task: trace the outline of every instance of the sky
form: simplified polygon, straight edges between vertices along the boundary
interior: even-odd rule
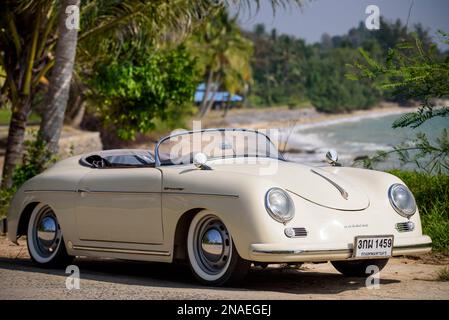
[[[295,6],[284,9],[279,7],[274,15],[268,0],[261,0],[261,6],[260,11],[250,13],[246,10],[242,10],[239,15],[239,23],[245,29],[252,30],[255,24],[264,23],[268,29],[275,28],[281,33],[290,34],[304,39],[309,43],[320,41],[322,34],[327,33],[332,36],[345,34],[349,29],[358,25],[360,21],[364,21],[369,16],[365,12],[367,5],[377,5],[380,10],[380,15],[391,21],[400,18],[405,24],[411,7],[409,26],[419,22],[429,29],[432,36],[437,39],[436,32],[440,29],[449,32],[449,0],[307,0],[302,10]],[[444,49],[449,49],[449,45],[439,45]],[[231,12],[236,12],[235,8],[231,8]]]

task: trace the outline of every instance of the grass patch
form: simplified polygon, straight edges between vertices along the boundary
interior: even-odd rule
[[[0,109],[0,125],[9,125],[11,117],[11,111],[7,109]],[[29,116],[28,123],[31,124],[36,124],[40,123],[40,118],[37,114],[33,113]]]
[[[445,253],[449,253],[449,220],[447,214],[448,207],[437,201],[434,206],[429,210],[425,207],[421,212],[420,210],[423,233],[429,235],[432,239],[432,246],[434,250]]]
[[[438,271],[436,280],[439,281],[449,281],[449,267],[447,266]]]
[[[429,235],[432,239],[432,246],[435,251],[449,254],[449,175],[431,175],[424,173],[396,170],[389,171],[403,180],[410,189],[414,195],[420,212],[422,225],[423,229],[423,233]]]

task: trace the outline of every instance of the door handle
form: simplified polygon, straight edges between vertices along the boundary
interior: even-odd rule
[[[77,192],[80,193],[88,193],[91,191],[87,189],[77,189]]]

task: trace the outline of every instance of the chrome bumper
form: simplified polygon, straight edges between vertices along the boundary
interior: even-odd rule
[[[316,250],[308,249],[303,250],[299,249],[263,248],[252,246],[250,254],[252,260],[263,262],[313,262],[326,261],[351,259],[353,256],[353,248],[341,249],[331,249],[333,250],[319,249]],[[431,242],[430,238],[426,237],[430,241],[421,243],[402,245],[393,246],[392,256],[423,254],[431,251]]]
[[[3,235],[7,233],[7,219],[5,218],[1,219],[0,220],[0,235]]]

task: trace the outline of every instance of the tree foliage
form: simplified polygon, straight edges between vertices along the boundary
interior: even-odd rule
[[[389,49],[384,63],[377,63],[365,50],[359,49],[363,59],[363,63],[355,63],[356,72],[352,74],[351,78],[355,80],[368,79],[373,80],[375,85],[382,90],[389,92],[391,95],[420,101],[421,107],[417,112],[407,113],[394,122],[393,127],[410,127],[415,128],[419,126],[427,120],[436,116],[445,117],[449,117],[449,105],[436,105],[435,99],[449,97],[449,56],[443,57],[439,53],[435,44],[425,47],[421,39],[416,34],[413,42],[409,41],[403,42]],[[441,33],[446,42],[449,40],[449,35]]]
[[[310,59],[307,65],[307,77],[306,84],[308,97],[312,103],[319,111],[331,113],[347,112],[356,109],[365,109],[370,107],[380,100],[381,95],[378,90],[373,90],[366,81],[353,82],[345,78],[345,74],[342,71],[342,66],[344,66],[356,57],[356,52],[350,48],[334,48],[323,54]]]
[[[231,18],[226,10],[221,9],[214,19],[207,21],[188,39],[187,44],[190,52],[197,58],[200,71],[205,83],[205,92],[203,100],[200,107],[200,116],[204,117],[211,108],[214,101],[213,97],[216,91],[220,89],[228,91],[232,95],[238,92],[243,94],[245,89],[252,79],[250,61],[253,51],[252,41],[244,37],[237,23],[237,17]]]
[[[305,74],[304,70],[307,58],[312,54],[313,49],[305,44],[303,40],[287,35],[278,35],[274,28],[271,33],[267,32],[264,25],[256,25],[253,32],[246,33],[246,36],[254,42],[254,54],[251,60],[251,66],[254,80],[251,89],[251,102],[256,105],[266,106],[288,104],[294,104],[304,98]]]
[[[353,65],[355,72],[349,76],[353,79],[371,79],[375,86],[396,96],[400,96],[406,99],[414,99],[420,102],[420,108],[415,112],[409,112],[399,117],[393,124],[393,128],[404,127],[417,128],[425,122],[436,117],[449,118],[449,106],[437,98],[449,98],[449,55],[438,55],[435,45],[425,46],[417,34],[413,42],[405,41],[388,50],[388,54],[382,64],[373,60],[368,53],[362,50],[360,52],[364,60]],[[443,129],[441,135],[432,144],[423,133],[418,133],[416,138],[395,147],[391,150],[379,152],[374,156],[363,160],[364,166],[371,167],[376,163],[384,160],[391,155],[396,155],[403,164],[414,163],[417,168],[428,173],[449,173],[449,142],[447,129]],[[447,43],[449,39],[449,34],[441,32],[442,40]]]
[[[319,43],[307,44],[301,39],[288,35],[279,35],[275,29],[267,31],[263,25],[259,25],[246,35],[254,42],[255,51],[251,62],[254,78],[254,83],[251,89],[251,101],[256,105],[296,105],[308,99],[318,110],[333,113],[368,108],[383,99],[401,102],[407,101],[407,97],[371,87],[369,79],[360,79],[351,82],[345,75],[348,71],[347,66],[352,65],[360,58],[359,49],[369,57],[371,62],[376,64],[389,54],[389,50],[405,40],[409,41],[413,39],[412,33],[407,31],[406,26],[399,20],[392,22],[380,19],[380,30],[373,31],[367,30],[363,23],[340,36],[330,36],[324,33]],[[424,48],[429,48],[432,42],[427,31],[419,24],[413,28]]]
[[[379,151],[373,156],[364,158],[358,161],[366,168],[372,169],[378,164],[387,160],[393,156],[399,160],[402,166],[413,164],[415,169],[429,174],[445,174],[449,172],[449,139],[447,129],[443,129],[439,137],[434,140],[436,141],[430,141],[424,133],[418,133],[416,137],[393,147],[391,150],[385,151]]]
[[[122,52],[111,61],[105,61],[94,65],[94,75],[90,83],[92,90],[91,94],[104,125],[108,125],[116,129],[119,137],[125,140],[134,139],[137,133],[145,133],[155,128],[156,119],[175,121],[182,118],[192,101],[197,81],[196,65],[194,60],[182,45],[176,49],[165,51],[159,51],[137,47],[132,42],[128,42],[123,45]]]

